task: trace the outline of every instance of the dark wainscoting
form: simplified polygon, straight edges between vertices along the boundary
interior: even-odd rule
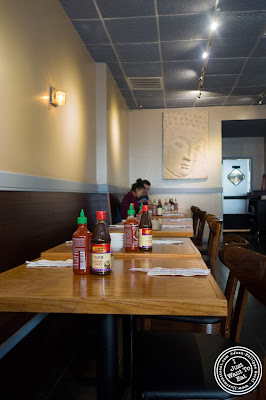
[[[67,193],[45,192],[15,192],[2,191],[0,194],[0,224],[1,228],[0,245],[0,272],[4,271],[32,259],[39,257],[41,252],[65,241],[71,239],[73,233],[77,228],[77,218],[82,207],[88,219],[88,228],[91,232],[96,224],[96,210],[105,210],[108,225],[111,221],[109,197],[107,193]]]

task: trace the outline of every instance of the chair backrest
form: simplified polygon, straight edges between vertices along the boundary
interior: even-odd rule
[[[225,234],[223,238],[223,242],[224,244],[235,245],[239,247],[241,247],[248,248],[249,244],[249,242],[245,239],[235,234]]]
[[[208,253],[210,260],[210,268],[213,275],[215,275],[215,267],[217,254],[218,250],[219,242],[221,234],[223,221],[222,219],[213,219],[208,221],[209,228],[210,230],[210,234],[208,246]]]
[[[230,338],[236,341],[239,341],[244,315],[244,313],[248,295],[250,293],[260,302],[266,306],[266,256],[260,254],[244,248],[235,246],[223,245],[219,251],[219,257],[222,262],[229,270],[233,280],[239,281],[240,283],[237,299],[231,323]],[[228,315],[228,319],[230,319],[233,306],[229,310]]]
[[[195,236],[197,233],[198,224],[199,220],[198,212],[199,208],[195,206],[191,206],[192,215],[193,223],[193,232]]]

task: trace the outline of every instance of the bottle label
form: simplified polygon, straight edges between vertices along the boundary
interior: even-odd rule
[[[73,266],[74,270],[77,270],[86,271],[88,266],[87,265],[88,260],[87,259],[86,237],[82,238],[83,237],[79,238],[73,238]]]
[[[157,214],[158,216],[162,216],[163,214],[163,212],[162,207],[158,207],[160,208],[157,208]]]
[[[111,260],[110,243],[106,244],[93,244],[92,242],[91,246],[92,252],[92,271],[97,272],[106,272],[111,270]]]
[[[143,228],[139,229],[139,246],[140,248],[151,249],[152,247],[152,229],[150,228]]]
[[[125,247],[129,247],[133,249],[138,249],[138,225],[129,224],[125,224],[124,226],[125,242]]]

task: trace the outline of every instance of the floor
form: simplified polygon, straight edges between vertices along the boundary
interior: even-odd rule
[[[95,336],[92,334],[79,350],[79,351],[69,364],[61,378],[54,386],[51,391],[44,396],[38,398],[38,400],[96,400],[95,363],[95,348],[94,344]],[[266,351],[266,309],[251,296],[249,296],[241,337],[241,344],[252,349],[262,358]],[[245,233],[245,237],[250,243],[250,249],[266,255],[266,236],[259,236],[255,235],[249,236],[249,233]],[[222,290],[224,290],[228,273],[226,268],[218,259],[217,268],[216,279]]]

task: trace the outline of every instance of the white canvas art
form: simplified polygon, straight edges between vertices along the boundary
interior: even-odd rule
[[[163,112],[163,179],[202,179],[208,177],[208,112],[202,110],[180,111],[171,112]]]

